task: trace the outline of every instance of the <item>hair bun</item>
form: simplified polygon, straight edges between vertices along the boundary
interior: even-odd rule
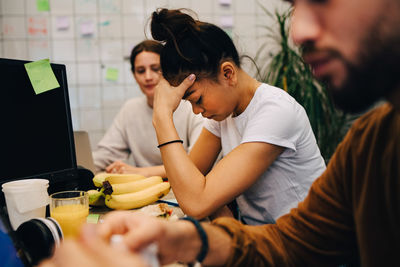
[[[156,40],[168,42],[170,40],[174,40],[176,41],[180,39],[184,36],[189,32],[193,32],[199,28],[194,19],[190,16],[182,12],[178,9],[170,10],[164,8],[158,9],[152,13],[151,28],[152,37]]]
[[[151,32],[152,36],[155,40],[162,41],[166,41],[168,38],[168,32],[164,29],[163,16],[165,14],[161,14],[161,12],[156,12],[156,11],[152,13],[151,28]]]

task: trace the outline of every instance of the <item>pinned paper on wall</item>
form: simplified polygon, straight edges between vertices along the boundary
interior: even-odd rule
[[[119,76],[119,70],[116,68],[107,68],[106,73],[106,80],[113,81],[117,81]]]
[[[232,2],[232,0],[219,0],[219,4],[222,6],[230,6]]]
[[[220,17],[220,26],[223,28],[233,28],[234,22],[234,20],[232,16],[224,16]]]
[[[110,21],[104,21],[98,24],[101,26],[109,26],[110,25]]]
[[[36,0],[37,10],[40,11],[48,11],[50,10],[49,1],[50,0]]]
[[[85,21],[87,22],[83,22],[80,26],[81,32],[81,34],[85,36],[86,35],[93,35],[94,31],[94,23],[91,21]]]
[[[69,18],[66,16],[60,16],[56,17],[56,28],[59,30],[67,30],[69,27]]]
[[[33,37],[47,37],[48,35],[48,18],[44,17],[29,17],[28,20],[28,35],[32,36]]]
[[[51,67],[49,59],[45,59],[36,61],[24,64],[26,70],[34,90],[36,94],[38,94],[60,87],[60,86],[57,80]]]

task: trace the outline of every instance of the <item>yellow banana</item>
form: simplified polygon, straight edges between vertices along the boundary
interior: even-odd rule
[[[167,182],[162,182],[137,192],[118,195],[106,195],[105,203],[108,208],[115,209],[124,210],[138,208],[148,205],[156,201],[168,193],[170,189],[170,184]]]
[[[131,182],[147,178],[145,176],[137,174],[112,174],[110,173],[105,179],[105,181],[107,181],[111,184],[119,184]]]
[[[147,178],[131,182],[115,184],[112,184],[112,195],[117,195],[136,192],[144,189],[156,184],[164,182],[161,176],[153,176]]]
[[[92,179],[95,186],[98,187],[102,187],[104,181],[109,181],[111,185],[112,184],[124,183],[129,182],[135,181],[146,178],[145,176],[137,174],[119,174],[102,172],[97,174],[96,174],[93,179]]]
[[[93,178],[92,180],[95,186],[98,187],[102,187],[102,184],[107,176],[109,175],[109,173],[103,172],[96,174]]]
[[[93,190],[88,190],[87,192],[89,196],[89,205],[94,206],[103,206],[105,205],[104,201],[104,197],[103,192],[104,189],[103,188],[99,191],[92,189]]]

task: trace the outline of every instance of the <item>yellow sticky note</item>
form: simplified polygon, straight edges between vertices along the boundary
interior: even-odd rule
[[[60,86],[57,80],[51,67],[49,59],[41,60],[24,64],[26,70],[34,90],[36,94],[38,94],[60,87]]]
[[[100,216],[99,214],[90,214],[87,216],[87,220],[86,222],[88,223],[97,224]]]
[[[40,11],[49,11],[50,9],[49,4],[49,0],[37,0],[36,2],[37,6],[37,10]]]
[[[118,79],[119,74],[119,70],[116,68],[107,68],[106,73],[106,80],[115,81],[119,80]]]

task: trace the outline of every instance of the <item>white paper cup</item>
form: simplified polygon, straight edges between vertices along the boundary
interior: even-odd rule
[[[16,230],[20,224],[34,218],[45,218],[46,212],[46,207],[49,203],[49,196],[47,190],[49,185],[49,181],[45,179],[24,179],[2,184],[2,191],[4,192],[8,214],[12,228]]]

